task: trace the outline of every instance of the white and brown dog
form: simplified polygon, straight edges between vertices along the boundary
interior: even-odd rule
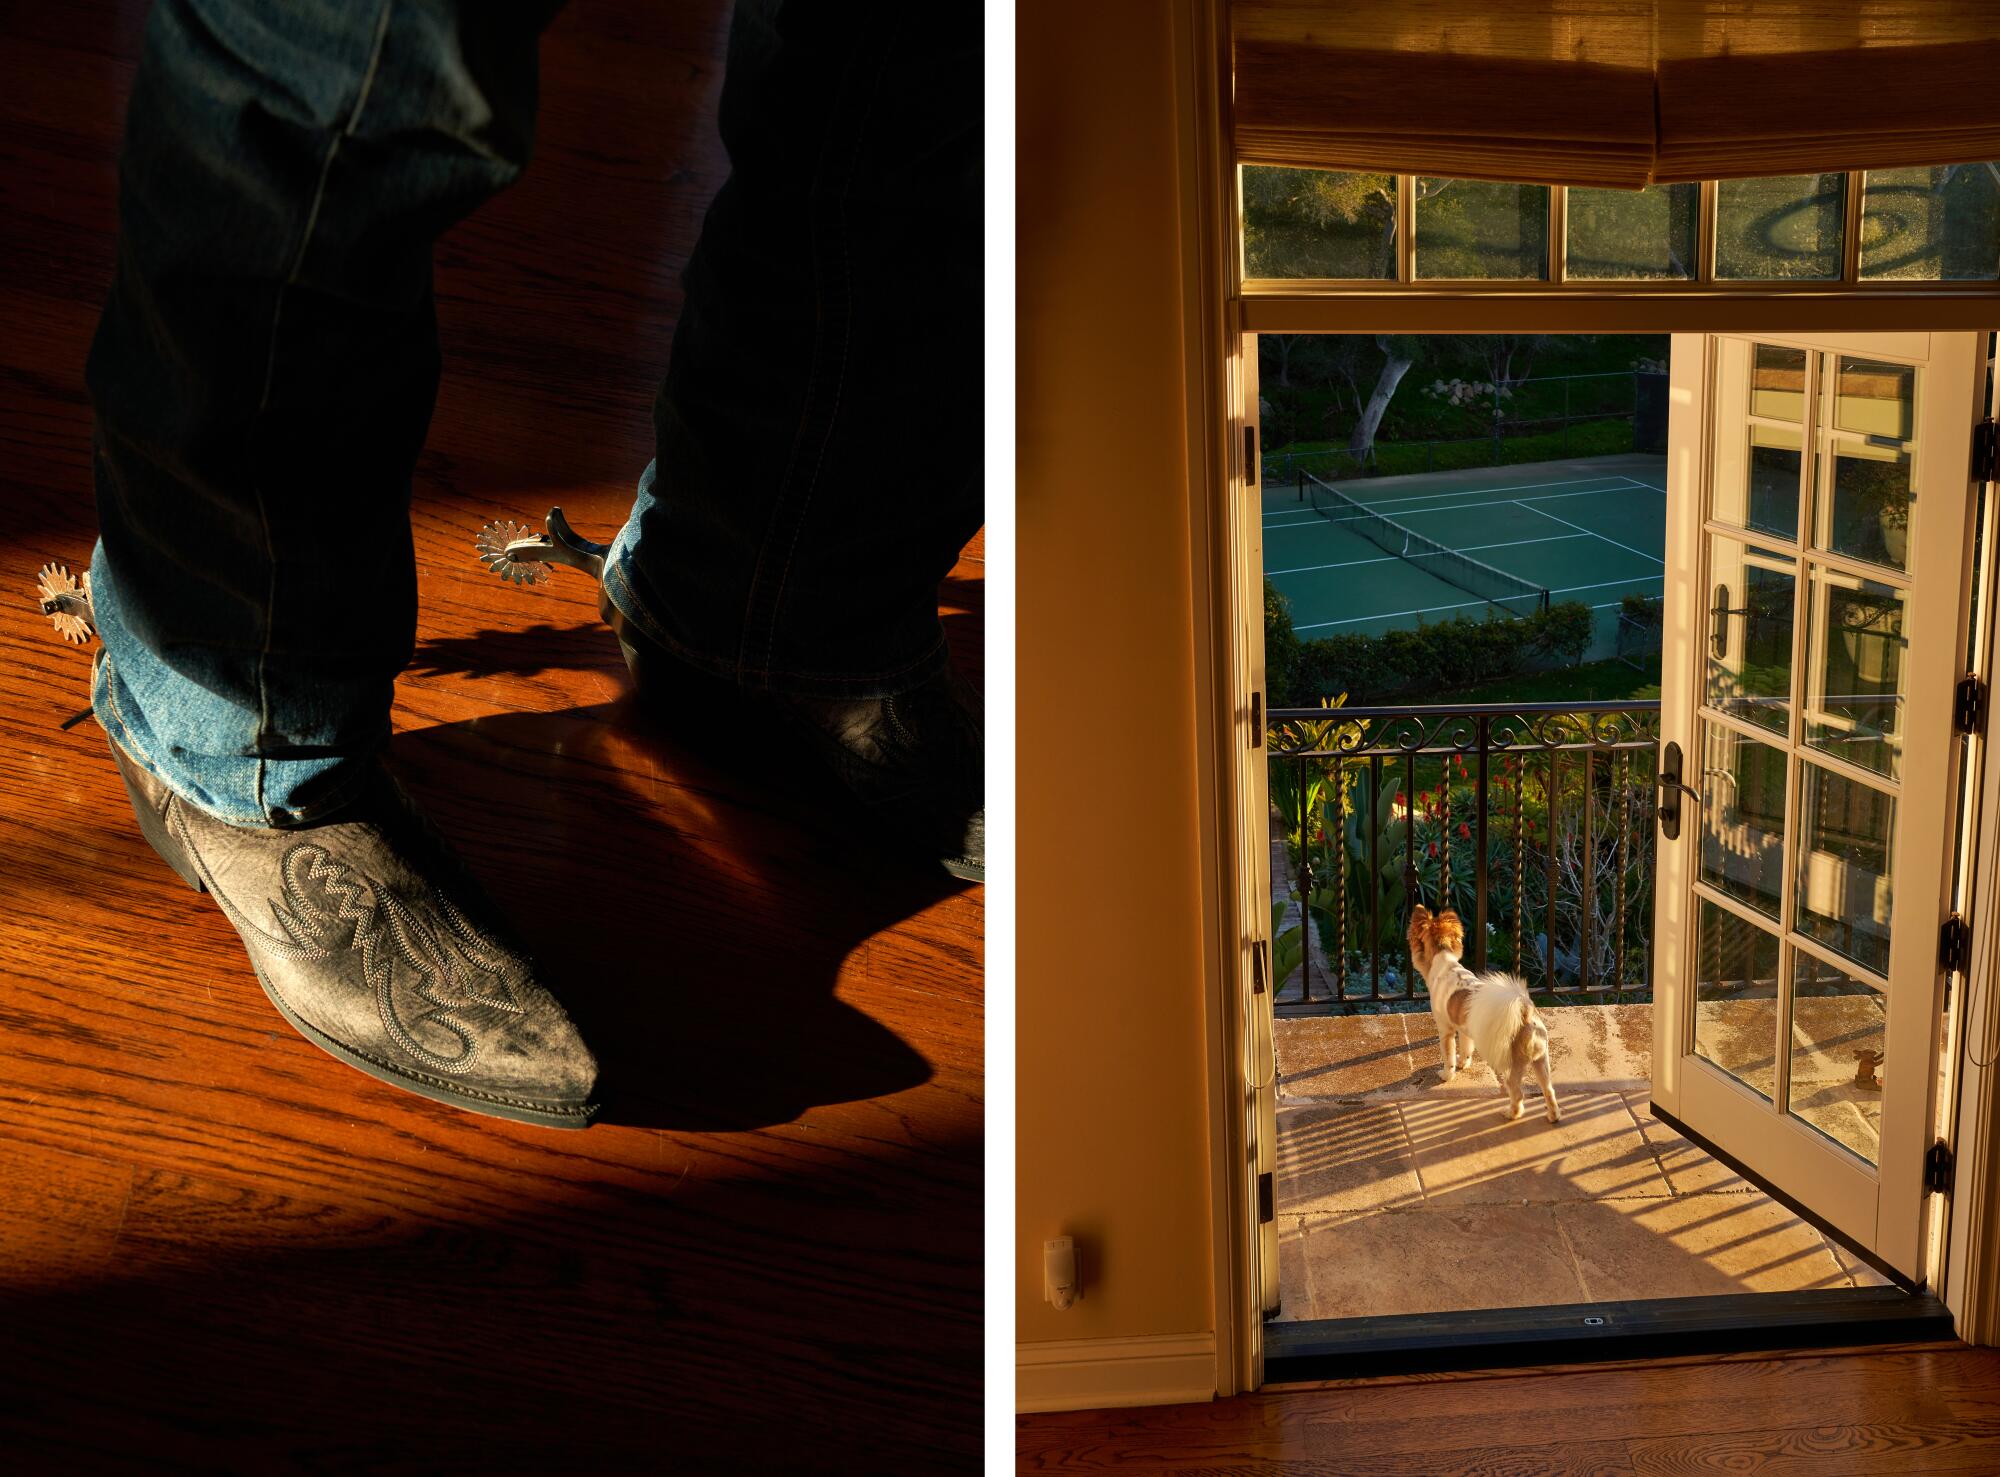
[[[1523,1115],[1523,1075],[1531,1072],[1542,1089],[1549,1122],[1559,1122],[1561,1116],[1550,1078],[1548,1032],[1520,978],[1502,973],[1475,974],[1460,963],[1465,935],[1460,917],[1449,909],[1435,915],[1422,905],[1413,907],[1407,934],[1413,963],[1426,980],[1446,1066],[1446,1081],[1471,1062],[1475,1048],[1492,1068],[1509,1097],[1509,1121]]]

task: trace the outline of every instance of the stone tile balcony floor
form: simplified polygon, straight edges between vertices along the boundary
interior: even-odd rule
[[[1649,1115],[1650,1005],[1575,1005],[1546,1010],[1561,1124],[1549,1124],[1531,1080],[1522,1120],[1504,1120],[1504,1095],[1483,1063],[1443,1084],[1441,1054],[1429,1013],[1286,1019],[1277,1022],[1278,1100],[1277,1205],[1284,1319],[1331,1318],[1884,1284],[1883,1278],[1805,1222]]]

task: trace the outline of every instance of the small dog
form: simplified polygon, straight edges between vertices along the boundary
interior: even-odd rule
[[[1408,935],[1412,961],[1426,981],[1445,1059],[1447,1081],[1472,1060],[1474,1049],[1489,1063],[1509,1097],[1508,1121],[1519,1120],[1523,1111],[1523,1075],[1532,1072],[1543,1094],[1550,1123],[1560,1122],[1560,1111],[1551,1085],[1547,1028],[1532,1003],[1523,980],[1497,972],[1478,976],[1459,963],[1465,936],[1460,917],[1449,908],[1435,915],[1419,904],[1411,912]]]

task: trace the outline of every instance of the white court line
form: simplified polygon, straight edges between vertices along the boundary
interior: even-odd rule
[[[1529,508],[1540,516],[1589,534],[1617,547],[1658,564],[1664,565],[1664,560],[1612,539],[1537,508]],[[1528,507],[1528,502],[1524,500],[1518,505]]]
[[[1369,507],[1388,506],[1445,497],[1473,497],[1495,492],[1516,492],[1551,486],[1572,486],[1587,482],[1615,479],[1632,480],[1619,473],[1603,473],[1591,477],[1507,486],[1455,489],[1374,500],[1354,499]],[[1290,509],[1264,510],[1263,518],[1286,516],[1294,510]]]
[[[1492,603],[1484,599],[1396,612],[1380,612],[1366,616],[1295,626],[1296,631],[1308,630],[1430,613],[1484,606]],[[1648,576],[1637,576],[1552,590],[1550,596],[1630,583],[1664,579],[1664,574]]]
[[[1266,578],[1295,573],[1359,566],[1403,560],[1413,563],[1422,558],[1441,557],[1433,552],[1406,556],[1386,555],[1381,557],[1278,570],[1265,570]],[[1446,553],[1468,553],[1593,536],[1586,533],[1575,533],[1548,537],[1450,549]]]

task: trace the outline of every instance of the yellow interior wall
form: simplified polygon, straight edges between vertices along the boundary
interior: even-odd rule
[[[1200,1332],[1212,1329],[1207,1120],[1198,878],[1192,620],[1170,7],[1155,0],[1024,0],[1017,17],[1018,978],[1017,1335],[1022,1342]],[[1061,1313],[1042,1300],[1041,1243],[1062,1233],[1078,1237],[1083,1255],[1083,1299]]]

